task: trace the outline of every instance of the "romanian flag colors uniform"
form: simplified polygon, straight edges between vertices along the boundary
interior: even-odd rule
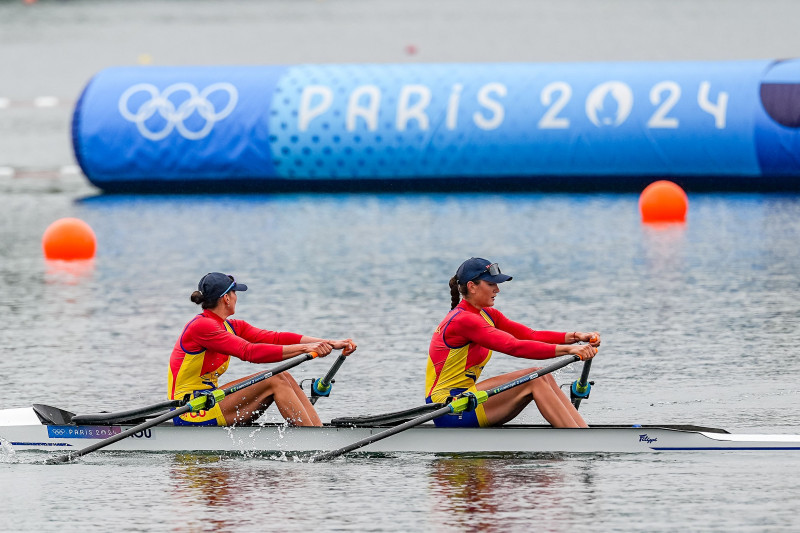
[[[218,379],[227,370],[231,357],[254,363],[277,362],[283,360],[282,345],[296,344],[300,342],[302,335],[294,333],[269,331],[256,328],[242,320],[230,319],[225,320],[209,310],[196,316],[186,325],[171,354],[168,375],[168,398],[173,399],[181,399],[186,395],[201,390],[209,390],[218,388]],[[179,418],[192,424],[215,425],[226,425],[220,409],[217,404],[212,410],[184,414]]]
[[[555,357],[555,344],[564,344],[566,332],[535,331],[524,325],[510,320],[499,311],[493,308],[477,309],[463,299],[444,319],[437,327],[430,343],[426,373],[426,393],[428,402],[445,402],[448,398],[470,389],[474,391],[483,369],[495,351],[526,359],[546,359]],[[477,421],[480,426],[488,425],[482,405],[476,411]],[[434,421],[438,425],[450,425],[448,415]]]

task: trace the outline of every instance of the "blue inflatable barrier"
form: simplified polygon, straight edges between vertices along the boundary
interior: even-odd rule
[[[119,67],[101,71],[86,85],[73,116],[74,149],[81,168],[93,184],[108,192],[223,192],[301,190],[407,189],[492,190],[497,188],[607,190],[641,187],[657,178],[671,179],[688,189],[800,189],[800,61],[662,62],[543,64],[382,64],[204,67]]]

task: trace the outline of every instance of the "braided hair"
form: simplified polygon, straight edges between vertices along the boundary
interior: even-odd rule
[[[451,310],[455,308],[459,303],[462,296],[465,297],[468,293],[467,284],[459,284],[458,281],[457,276],[454,275],[450,280],[449,283],[451,299]],[[474,283],[479,283],[479,281],[475,281]]]

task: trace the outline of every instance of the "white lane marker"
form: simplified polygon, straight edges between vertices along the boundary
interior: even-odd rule
[[[41,97],[38,97],[33,100],[33,105],[36,107],[46,108],[49,107],[55,107],[59,104],[59,100],[57,97],[49,96],[45,96]]]
[[[0,96],[0,110],[4,109],[19,108],[28,108],[32,107],[42,109],[71,105],[69,100],[62,99],[55,96],[42,96],[34,98],[30,100],[19,100]]]
[[[37,168],[23,167],[17,167],[6,165],[4,166],[0,165],[0,178],[46,178],[48,179],[61,177],[68,178],[82,175],[82,171],[78,165],[65,165],[54,167]]]
[[[59,168],[60,175],[67,176],[73,176],[81,174],[81,170],[79,166],[75,165],[66,165]]]

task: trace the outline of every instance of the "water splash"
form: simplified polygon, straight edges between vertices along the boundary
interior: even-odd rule
[[[0,458],[2,458],[2,462],[11,463],[16,462],[16,452],[10,442],[5,439],[0,438],[0,449],[2,449],[2,454],[0,454]]]

